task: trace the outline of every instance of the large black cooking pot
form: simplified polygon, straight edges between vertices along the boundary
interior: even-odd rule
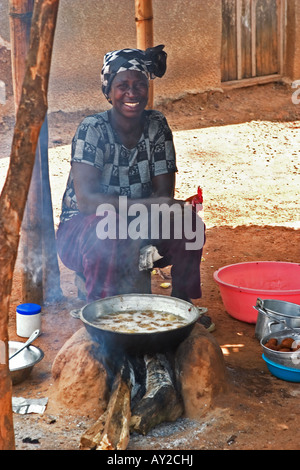
[[[199,316],[199,309],[190,303],[176,298],[166,296],[150,294],[126,294],[106,298],[95,301],[82,308],[80,313],[80,317],[93,340],[101,344],[108,353],[116,352],[126,353],[132,355],[138,355],[161,352],[165,352],[175,348],[188,336]],[[145,332],[137,333],[127,333],[102,329],[99,319],[104,315],[136,311],[146,311],[151,310],[168,314],[174,314],[183,317],[186,321],[185,325],[175,328],[162,331]]]

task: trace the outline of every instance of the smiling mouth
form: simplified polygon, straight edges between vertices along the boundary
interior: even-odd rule
[[[129,107],[132,108],[137,108],[135,107],[139,106],[140,103],[138,102],[125,102],[124,105]]]

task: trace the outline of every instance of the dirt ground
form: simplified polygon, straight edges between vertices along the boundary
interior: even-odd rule
[[[166,115],[173,130],[178,159],[177,198],[185,198],[191,195],[200,183],[204,191],[204,218],[207,228],[207,237],[201,267],[203,296],[194,303],[207,308],[217,328],[212,334],[222,347],[230,385],[230,393],[219,400],[219,405],[205,414],[200,422],[183,418],[174,423],[162,424],[146,436],[132,435],[127,450],[300,450],[297,431],[300,424],[300,385],[279,380],[270,374],[261,356],[261,348],[254,336],[255,326],[232,319],[225,310],[213,274],[219,267],[238,262],[259,260],[300,262],[300,221],[299,217],[300,167],[300,105],[294,105],[291,100],[292,90],[288,85],[269,84],[255,87],[191,96],[159,107]],[[51,368],[54,358],[67,339],[83,325],[70,315],[70,310],[84,305],[77,297],[73,274],[60,265],[62,287],[65,298],[56,304],[43,306],[42,325],[43,334],[34,342],[46,353],[44,359],[35,367],[27,380],[13,387],[13,395],[31,398],[48,397],[47,410],[42,414],[14,415],[16,450],[78,450],[81,435],[99,417],[63,409],[53,398],[53,383]],[[61,197],[68,171],[71,138],[84,112],[68,114],[61,111],[49,115],[49,160],[55,225],[58,221]],[[8,103],[0,114],[1,151],[0,156],[0,188],[5,178],[14,119]],[[16,269],[10,307],[9,332],[10,340],[21,340],[16,336],[15,311],[21,300],[19,264]],[[169,291],[160,287],[162,280],[158,274],[152,277],[153,293],[168,295]]]

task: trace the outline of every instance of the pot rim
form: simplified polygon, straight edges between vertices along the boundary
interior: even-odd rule
[[[271,264],[273,263],[278,265],[280,264],[291,265],[300,267],[299,263],[286,262],[270,261],[253,261],[249,262],[244,262],[232,264],[221,267],[214,272],[213,276],[216,282],[221,286],[229,288],[236,291],[243,292],[251,294],[255,294],[272,295],[272,293],[278,297],[284,296],[288,294],[291,295],[300,295],[300,289],[291,289],[281,290],[259,289],[249,288],[232,284],[227,282],[220,279],[219,274],[226,269],[233,267],[245,265],[255,264],[259,265],[260,264]]]
[[[276,315],[281,316],[292,319],[297,319],[298,317],[300,321],[300,305],[292,302],[280,300],[281,299],[262,299],[263,304],[263,308],[268,312],[276,316]],[[286,304],[294,306],[299,310],[299,317],[296,315],[291,315],[286,313],[273,310],[265,305],[265,302],[269,302],[267,301],[279,302],[282,304]],[[255,306],[261,315],[265,315],[264,314],[259,306]]]

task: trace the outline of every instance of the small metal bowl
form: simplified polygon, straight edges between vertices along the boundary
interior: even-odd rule
[[[22,382],[28,377],[32,370],[34,366],[43,359],[44,355],[43,351],[39,348],[35,346],[30,345],[14,357],[9,361],[9,367],[11,375],[12,383],[14,385]],[[9,341],[9,357],[22,347],[24,343],[16,341]]]
[[[300,370],[300,349],[294,352],[285,352],[272,350],[264,345],[272,338],[276,338],[280,344],[283,339],[291,337],[298,343],[300,340],[300,329],[298,328],[293,330],[289,329],[285,329],[278,332],[275,332],[266,336],[260,341],[263,351],[264,356],[269,360],[276,364],[289,368],[296,369]]]

